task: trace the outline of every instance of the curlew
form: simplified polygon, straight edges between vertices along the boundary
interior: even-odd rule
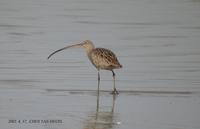
[[[116,90],[115,81],[115,76],[114,69],[122,68],[122,66],[119,62],[115,54],[111,51],[107,49],[103,48],[95,48],[94,44],[90,40],[86,40],[82,42],[81,43],[65,47],[55,51],[51,54],[48,57],[48,59],[53,55],[58,52],[69,48],[76,47],[83,47],[86,51],[88,57],[92,64],[97,68],[98,72],[98,85],[100,81],[100,75],[99,71],[102,69],[103,70],[110,70],[112,72],[113,78],[113,89],[112,94],[116,94],[120,93]],[[98,86],[98,92],[99,90],[99,84]]]

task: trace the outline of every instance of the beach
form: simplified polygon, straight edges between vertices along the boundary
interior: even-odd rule
[[[0,116],[0,124],[2,129],[37,129],[148,129],[199,129],[200,125],[199,121],[200,117],[200,46],[200,0],[124,0],[123,2],[119,0],[19,0],[15,1],[11,0],[0,0]],[[113,88],[112,72],[105,70],[100,70],[101,79],[100,82],[100,93],[97,92],[98,82],[97,78],[98,76],[96,68],[90,62],[84,49],[78,48],[69,49],[56,54],[48,60],[47,57],[54,51],[72,44],[79,43],[87,39],[93,41],[94,45],[112,50],[116,55],[123,68],[114,70],[116,74],[116,87],[120,95],[114,95],[110,94]]]

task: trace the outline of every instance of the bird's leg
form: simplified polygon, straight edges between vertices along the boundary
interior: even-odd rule
[[[100,81],[100,74],[98,69],[98,81]]]
[[[99,107],[99,101],[100,87],[100,77],[99,68],[98,70],[98,83],[97,96],[97,101],[96,114],[96,119],[95,117],[96,121],[98,119]]]
[[[115,74],[113,70],[111,70],[113,74],[113,81],[114,85],[113,83],[113,89],[112,94],[118,94],[120,93],[116,90],[115,83]]]
[[[98,93],[97,93],[99,96],[100,84],[100,74],[98,69],[98,90],[97,88]]]

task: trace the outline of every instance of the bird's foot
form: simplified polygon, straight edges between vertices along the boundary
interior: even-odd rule
[[[111,94],[116,95],[120,94],[119,93],[115,88],[111,93]]]

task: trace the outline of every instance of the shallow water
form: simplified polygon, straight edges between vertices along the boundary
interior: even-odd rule
[[[100,128],[127,129],[133,128],[146,129],[169,129],[186,128],[195,129],[200,128],[199,120],[200,116],[200,46],[200,0],[126,0],[122,2],[119,0],[83,0],[20,0],[16,1],[8,0],[0,0],[0,7],[0,95],[0,125],[5,129],[15,128],[30,129],[56,128],[63,129],[73,128],[74,129]],[[109,94],[112,89],[112,73],[108,71],[101,71],[101,92],[98,99],[96,91],[97,87],[97,71],[90,63],[83,49],[71,49],[59,53],[55,55],[49,60],[47,60],[48,55],[55,50],[71,44],[79,42],[88,38],[93,41],[97,47],[103,47],[111,49],[117,56],[124,68],[116,70],[116,86],[120,93],[115,99]],[[62,123],[31,123],[31,120],[50,120],[62,120]],[[17,120],[17,122],[9,123],[9,120]]]

